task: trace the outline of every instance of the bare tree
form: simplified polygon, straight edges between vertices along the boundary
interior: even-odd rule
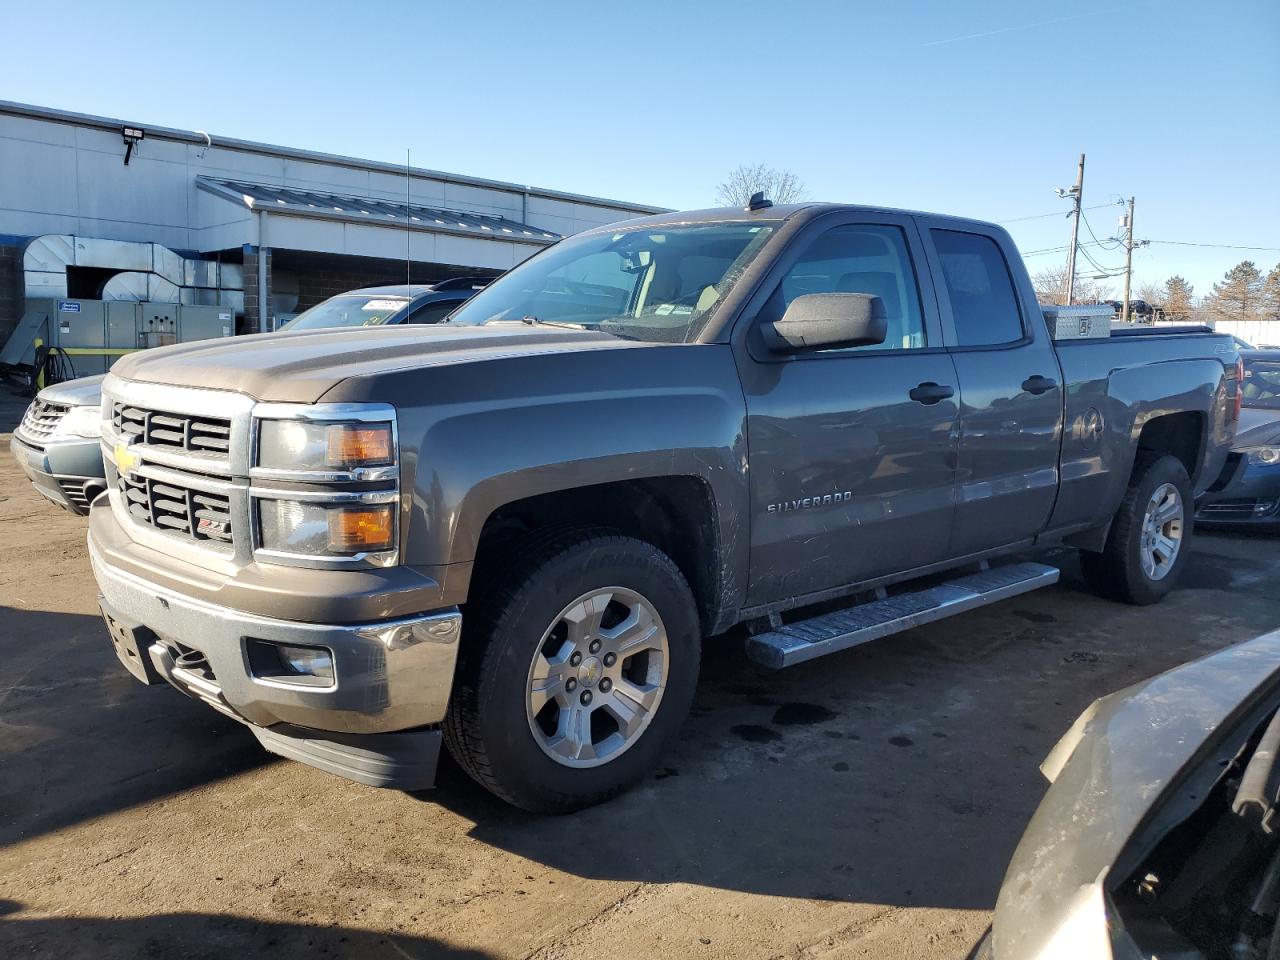
[[[742,164],[733,169],[726,179],[716,187],[716,199],[724,206],[745,207],[752,196],[758,192],[779,205],[804,200],[806,192],[805,186],[793,171],[771,168],[762,163],[752,165]]]
[[[1165,283],[1147,282],[1139,285],[1136,291],[1136,298],[1154,306],[1164,306],[1166,292]]]
[[[1045,268],[1033,275],[1032,279],[1038,301],[1043,304],[1051,304],[1064,305],[1067,301],[1066,267]],[[1114,290],[1112,286],[1081,278],[1077,275],[1074,291],[1074,298],[1077,303],[1103,302],[1114,297]]]

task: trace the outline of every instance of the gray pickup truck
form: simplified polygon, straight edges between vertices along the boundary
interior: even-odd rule
[[[89,545],[106,620],[120,659],[142,681],[171,684],[246,724],[269,750],[366,783],[412,789],[432,784],[441,743],[487,789],[524,809],[565,812],[609,797],[646,773],[683,721],[695,691],[702,639],[730,631],[760,663],[780,668],[1055,582],[1057,569],[1011,556],[1062,542],[1081,548],[1087,578],[1101,593],[1134,603],[1153,603],[1172,587],[1187,557],[1194,499],[1219,477],[1238,417],[1237,352],[1231,338],[1189,329],[1055,340],[1010,237],[995,225],[913,212],[834,205],[763,204],[622,222],[563,240],[499,279],[439,326],[303,332],[172,346],[122,358],[104,384],[103,425],[109,492],[91,507]]]

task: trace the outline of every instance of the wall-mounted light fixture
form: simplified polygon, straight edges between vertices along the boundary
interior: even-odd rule
[[[126,150],[124,156],[124,165],[128,165],[130,161],[131,155],[136,144],[145,138],[145,132],[143,129],[126,126],[122,128],[122,138],[126,146]]]

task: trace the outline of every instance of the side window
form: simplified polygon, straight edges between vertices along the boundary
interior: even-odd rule
[[[814,239],[782,280],[770,303],[778,318],[796,297],[816,293],[866,293],[879,297],[883,302],[887,319],[887,336],[883,344],[847,349],[854,351],[921,348],[927,344],[916,277],[902,229],[891,225],[868,224],[837,227]]]
[[[930,232],[942,266],[945,284],[952,310],[959,346],[997,345],[1015,342],[1022,339],[1025,333],[1014,285],[1006,262],[996,242],[989,237],[977,234],[935,229]]]
[[[463,302],[458,300],[445,300],[429,303],[424,305],[411,314],[408,322],[415,324],[431,324],[438,323]]]

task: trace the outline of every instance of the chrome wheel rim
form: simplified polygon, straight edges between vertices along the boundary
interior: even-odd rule
[[[668,640],[664,625],[652,603],[636,592],[620,587],[603,587],[584,594],[565,607],[543,634],[528,671],[526,711],[530,731],[543,752],[560,764],[580,768],[598,766],[616,759],[639,740],[656,714],[665,689],[669,664]]]
[[[1146,506],[1142,528],[1141,561],[1144,572],[1149,579],[1157,581],[1163,579],[1171,572],[1182,547],[1184,532],[1184,507],[1181,495],[1177,487],[1169,483],[1163,483],[1154,491]]]

